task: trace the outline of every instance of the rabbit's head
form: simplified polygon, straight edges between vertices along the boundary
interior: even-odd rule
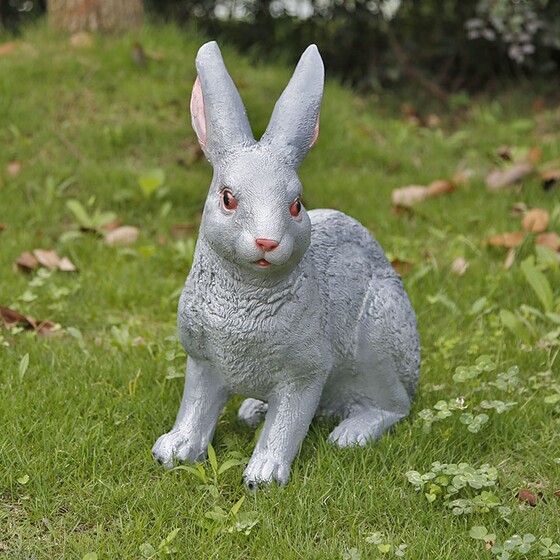
[[[310,243],[311,224],[306,211],[301,202],[302,187],[297,173],[297,168],[317,138],[319,127],[319,113],[323,90],[324,72],[322,60],[315,45],[309,46],[302,56],[292,78],[275,106],[270,122],[260,141],[255,141],[241,98],[225,67],[219,48],[214,41],[201,46],[196,61],[198,75],[192,92],[191,105],[192,123],[203,151],[214,168],[214,174],[205,206],[200,234],[214,251],[246,273],[259,277],[269,277],[290,272],[302,258]]]

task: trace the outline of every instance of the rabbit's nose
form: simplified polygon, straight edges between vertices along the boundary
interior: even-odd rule
[[[261,238],[257,238],[255,241],[259,248],[264,251],[271,251],[278,247],[279,243],[278,241],[267,239]]]

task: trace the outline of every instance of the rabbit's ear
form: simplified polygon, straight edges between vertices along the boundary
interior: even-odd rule
[[[324,69],[323,62],[316,45],[310,45],[302,55],[299,62],[289,83],[276,104],[269,124],[260,142],[269,145],[290,163],[297,167],[304,158],[317,139],[319,128],[319,116],[324,84]]]
[[[243,103],[237,90],[225,66],[217,43],[213,41],[204,45],[199,49],[196,59],[196,66],[198,75],[193,88],[190,106],[193,127],[204,152],[212,164],[216,163],[222,155],[236,146],[251,145],[255,142]]]

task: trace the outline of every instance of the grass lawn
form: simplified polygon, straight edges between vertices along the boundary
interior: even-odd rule
[[[93,38],[91,45],[72,46],[68,38],[37,27],[16,41],[15,49],[0,59],[0,304],[34,319],[56,323],[48,337],[20,328],[0,328],[0,558],[193,558],[364,559],[400,556],[416,559],[533,558],[559,556],[560,522],[560,434],[560,276],[557,254],[536,244],[537,234],[526,234],[509,269],[503,267],[508,249],[485,244],[492,235],[522,230],[522,217],[511,213],[516,203],[548,211],[548,232],[560,232],[560,188],[543,189],[537,171],[522,180],[522,186],[488,191],[484,178],[493,167],[512,165],[496,155],[499,146],[511,146],[511,158],[528,157],[541,171],[560,158],[560,107],[550,98],[527,87],[492,99],[468,100],[452,112],[437,111],[431,128],[415,124],[398,110],[406,96],[357,97],[331,81],[326,88],[319,141],[301,168],[307,208],[333,207],[352,215],[369,227],[391,258],[404,262],[404,281],[417,313],[423,348],[421,379],[412,414],[389,435],[364,449],[335,450],[326,443],[330,426],[314,423],[295,461],[289,486],[248,495],[241,481],[242,464],[215,476],[209,460],[198,477],[184,469],[165,474],[149,455],[155,439],[172,426],[180,400],[185,357],[174,332],[178,295],[187,274],[212,168],[198,152],[187,109],[194,77],[194,54],[204,38],[167,27],[147,27],[135,37]],[[225,48],[225,60],[245,102],[257,137],[264,131],[275,100],[289,78],[291,69],[253,64]],[[256,440],[253,432],[236,421],[239,397],[228,403],[213,440],[219,467],[230,459],[247,460]],[[456,191],[420,202],[407,212],[392,212],[391,193],[395,188],[456,177]],[[78,272],[16,271],[13,263],[22,253],[36,249],[52,249],[78,266]],[[109,247],[101,234],[80,231],[80,225],[95,229],[112,216],[141,231],[136,243]],[[130,49],[135,39],[155,55],[143,69],[132,63]],[[517,498],[522,488],[537,500],[534,508]],[[453,271],[457,257],[469,263],[464,275]],[[497,542],[506,552],[487,551],[484,540]]]

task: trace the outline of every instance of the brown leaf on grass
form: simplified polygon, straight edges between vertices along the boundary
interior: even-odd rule
[[[61,258],[55,251],[51,250],[36,249],[31,252],[27,251],[21,254],[15,261],[15,265],[26,272],[37,269],[40,265],[52,271],[61,270],[59,271],[70,272],[77,270],[76,266],[66,257]]]
[[[61,260],[59,256],[55,251],[51,250],[35,249],[33,253],[40,265],[52,271],[56,271]]]
[[[0,232],[2,232],[7,228],[6,224],[2,223],[0,223]]]
[[[525,157],[526,161],[534,166],[538,164],[541,160],[542,156],[542,148],[538,147],[534,147],[530,148]]]
[[[32,253],[28,251],[26,251],[19,256],[15,261],[15,265],[20,268],[27,272],[34,270],[38,268],[39,264],[38,260],[34,257]]]
[[[445,180],[435,180],[429,184],[427,188],[428,190],[428,196],[437,196],[451,192],[455,190],[455,186],[452,182]]]
[[[542,149],[538,146],[526,149],[503,145],[496,150],[496,154],[503,160],[515,163],[529,163],[536,166],[540,161],[542,156]]]
[[[197,226],[194,224],[188,223],[190,224],[174,224],[170,229],[170,234],[174,237],[180,237],[184,236],[189,235],[195,232]]]
[[[391,264],[396,272],[401,276],[406,276],[412,271],[413,263],[396,258],[391,261]]]
[[[536,244],[539,245],[548,247],[556,251],[560,251],[560,236],[555,232],[547,232],[541,234],[537,236],[536,240]]]
[[[121,227],[121,222],[118,218],[110,222],[105,223],[101,225],[96,229],[100,230],[110,232],[115,230]]]
[[[5,328],[9,330],[13,329],[15,326],[29,330],[36,330],[38,334],[45,336],[51,335],[50,334],[55,325],[49,321],[36,321],[8,307],[0,306],[0,319]]]
[[[13,42],[8,42],[1,45],[0,46],[0,56],[3,56],[9,54],[14,51],[16,47],[16,43],[12,41]]]
[[[555,491],[553,495],[556,497],[560,497],[560,489],[559,489]]]
[[[391,196],[393,205],[399,207],[410,207],[428,197],[427,187],[418,185],[410,185],[405,187],[394,189]]]
[[[446,180],[435,180],[427,186],[415,185],[411,185],[393,190],[391,194],[393,206],[400,207],[409,208],[415,204],[427,198],[438,196],[448,193],[454,190],[455,188],[454,184]]]
[[[488,188],[495,190],[499,190],[517,183],[533,172],[534,168],[530,163],[524,162],[516,163],[504,169],[494,169],[486,176],[486,181]]]
[[[540,176],[544,190],[549,190],[560,183],[560,168],[555,169],[550,169],[541,173],[541,176]]]
[[[528,232],[539,233],[544,231],[548,227],[549,221],[549,216],[548,212],[544,209],[538,208],[533,208],[526,213],[522,221],[524,231]]]
[[[10,161],[6,166],[6,170],[7,174],[13,177],[17,176],[20,172],[22,168],[22,165],[20,161]]]
[[[522,488],[519,492],[518,498],[519,502],[523,503],[527,502],[530,506],[535,507],[537,503],[537,498],[534,493],[525,488]]]
[[[16,311],[4,306],[0,306],[0,319],[6,329],[11,329],[17,326],[20,326],[24,328],[31,329],[36,328],[36,323],[31,319],[27,317]]]
[[[462,257],[457,257],[453,262],[451,266],[451,270],[457,275],[459,276],[463,276],[466,272],[469,266],[469,262],[465,259]]]
[[[524,232],[507,232],[507,233],[496,235],[489,238],[486,242],[489,246],[502,247],[513,248],[519,246],[522,242],[524,238]]]
[[[463,187],[469,187],[472,174],[472,171],[467,170],[463,171],[458,171],[454,173],[450,181],[455,185]]]
[[[72,272],[77,270],[76,266],[66,257],[61,257],[60,261],[58,264],[58,268],[60,271],[67,272]]]
[[[71,35],[70,40],[70,46],[77,48],[90,48],[93,44],[93,39],[91,33],[84,31],[79,31]]]
[[[139,229],[133,226],[121,226],[111,231],[106,235],[105,239],[105,243],[110,246],[125,245],[129,245],[135,243],[138,238],[140,231]]]

